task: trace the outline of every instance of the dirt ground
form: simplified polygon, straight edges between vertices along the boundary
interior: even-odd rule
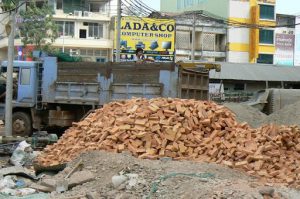
[[[300,192],[283,186],[266,184],[253,177],[248,176],[244,173],[219,165],[210,163],[204,163],[185,161],[173,161],[169,159],[155,160],[143,160],[137,159],[126,153],[118,154],[97,151],[83,154],[68,165],[72,168],[81,158],[84,164],[83,170],[89,170],[94,174],[95,180],[76,187],[62,194],[52,193],[50,198],[87,198],[85,194],[92,193],[97,193],[100,198],[116,198],[121,199],[130,198],[163,198],[167,199],[182,198],[193,198],[206,199],[210,198],[221,199],[221,198],[232,199],[259,199],[263,198],[259,191],[267,186],[273,186],[276,198],[296,199],[300,198]],[[121,186],[114,189],[112,182],[112,177],[119,174],[120,170],[133,174],[138,174],[138,183],[132,187]],[[66,175],[69,168],[53,177],[58,179]],[[151,192],[152,188],[157,188],[157,192]]]

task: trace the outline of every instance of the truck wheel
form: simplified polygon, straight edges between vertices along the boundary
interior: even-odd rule
[[[32,132],[32,128],[31,119],[29,115],[29,114],[22,112],[14,112],[12,118],[12,127],[13,135],[20,136],[29,136]]]

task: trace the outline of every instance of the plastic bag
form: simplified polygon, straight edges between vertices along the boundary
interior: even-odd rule
[[[21,141],[18,146],[14,151],[10,159],[10,161],[13,165],[18,166],[22,166],[31,159],[31,154],[32,152],[31,145],[26,142],[27,141]]]
[[[16,195],[19,196],[24,196],[33,194],[37,191],[35,189],[29,188],[24,188],[16,190]]]
[[[6,188],[1,189],[0,193],[6,195],[8,195],[15,196],[17,192],[16,190],[9,188],[6,187]]]
[[[0,190],[4,189],[5,188],[13,188],[15,187],[15,183],[12,176],[5,176],[4,178],[0,180]]]

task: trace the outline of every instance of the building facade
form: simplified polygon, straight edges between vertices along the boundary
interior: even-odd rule
[[[227,38],[228,36],[227,45],[227,62],[248,63],[257,63],[274,64],[275,45],[275,37],[274,28],[270,28],[276,25],[275,6],[277,1],[273,0],[161,0],[161,10],[166,11],[181,12],[195,10],[203,10],[213,14],[219,19],[223,19],[228,25]]]
[[[216,61],[226,61],[226,52],[227,30],[225,26],[214,21],[201,16],[196,13],[192,13],[188,14],[183,14],[183,16],[176,16],[176,61],[191,60],[200,60],[213,62]]]
[[[57,24],[59,29],[59,36],[53,44],[54,47],[60,49],[64,52],[69,54],[72,56],[81,56],[85,61],[102,62],[110,61],[112,57],[113,43],[113,38],[110,32],[111,20],[111,16],[116,15],[112,11],[116,6],[116,0],[89,0],[85,1],[79,0],[50,0],[46,1],[36,1],[40,7],[44,3],[46,3],[52,7],[54,11],[53,17]],[[0,38],[0,59],[6,59],[7,55],[8,37],[5,35]],[[16,32],[15,46],[22,46],[21,40]],[[27,4],[23,4],[20,9],[26,9]],[[1,23],[0,26],[4,26]]]

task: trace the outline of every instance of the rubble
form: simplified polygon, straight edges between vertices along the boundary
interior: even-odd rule
[[[72,175],[68,181],[68,185],[70,189],[71,188],[78,185],[94,180],[94,174],[89,171],[79,171],[77,172],[76,172]]]
[[[264,196],[265,195],[273,197],[274,196],[274,192],[275,192],[274,188],[270,187],[264,187],[260,189],[259,192],[260,194]]]
[[[55,144],[47,146],[37,160],[39,164],[46,166],[56,165],[62,163],[69,162],[83,152],[95,150],[103,150],[114,152],[130,151],[136,157],[143,159],[157,159],[161,157],[170,157],[176,160],[188,160],[214,162],[245,171],[249,174],[258,176],[270,182],[281,183],[296,186],[300,186],[300,179],[297,174],[300,170],[299,165],[300,154],[296,150],[300,142],[300,129],[296,126],[283,126],[267,125],[254,130],[246,123],[238,123],[235,119],[235,115],[228,109],[212,102],[180,99],[169,99],[159,98],[151,100],[136,98],[135,99],[110,103],[97,110],[82,121],[74,124]]]
[[[254,177],[247,175],[243,172],[238,171],[219,164],[189,161],[170,161],[164,162],[160,160],[155,160],[139,159],[125,153],[112,153],[104,151],[93,151],[84,153],[74,160],[67,164],[72,169],[79,159],[82,159],[83,165],[83,170],[89,170],[94,174],[95,180],[77,186],[63,193],[54,192],[51,198],[76,198],[77,196],[88,195],[88,193],[95,192],[103,198],[148,198],[152,189],[157,190],[152,192],[152,198],[164,198],[168,199],[179,198],[212,198],[216,195],[221,197],[222,196],[228,196],[227,198],[237,199],[246,198],[256,198],[261,199],[263,198],[259,191],[262,187],[271,186],[270,183],[263,182]],[[112,177],[118,175],[122,175],[131,174],[138,174],[138,179],[145,182],[136,184],[133,188],[129,189],[126,186],[128,181],[116,188],[113,186]],[[277,194],[284,195],[279,199],[298,199],[300,196],[300,192],[294,189],[273,183],[273,187]],[[66,169],[52,178],[56,179],[63,178],[70,170]],[[256,183],[255,187],[250,186],[251,183]]]

